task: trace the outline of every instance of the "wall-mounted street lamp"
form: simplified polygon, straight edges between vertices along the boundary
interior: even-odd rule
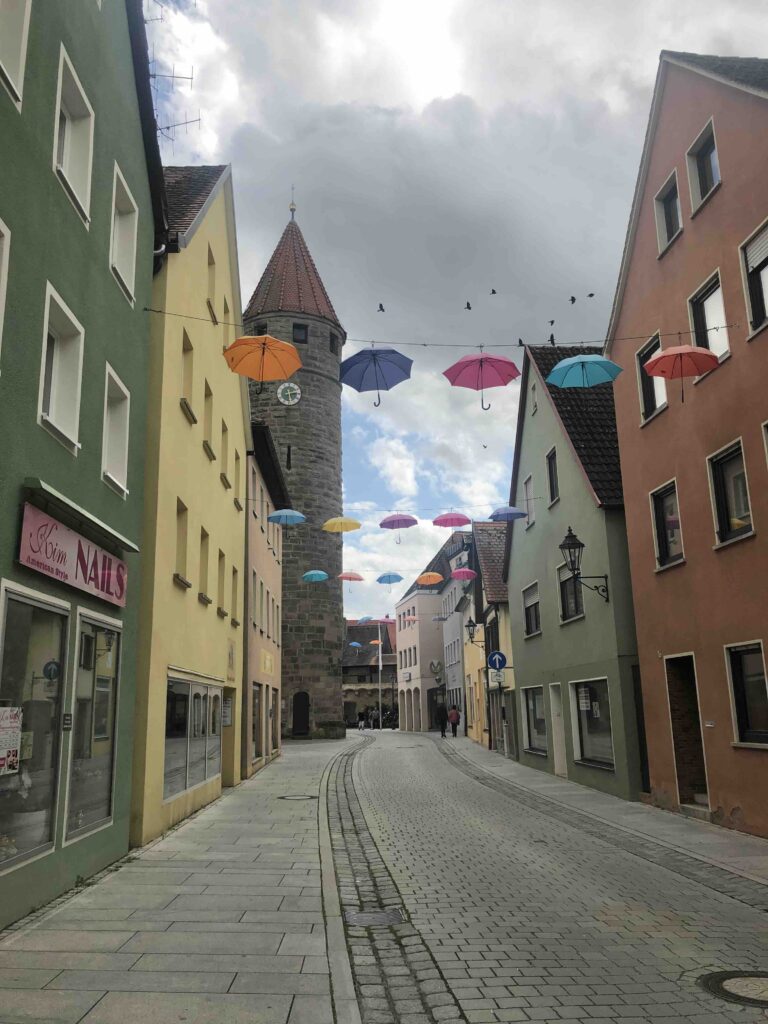
[[[567,567],[579,585],[599,594],[607,603],[609,600],[608,576],[582,576],[581,569],[581,561],[585,546],[574,533],[569,525],[566,536],[559,547]],[[602,584],[590,586],[582,581],[587,580],[603,580]]]
[[[484,642],[476,641],[474,640],[478,624],[470,617],[465,626],[466,631],[467,629],[468,638],[470,643],[483,648],[485,647]]]

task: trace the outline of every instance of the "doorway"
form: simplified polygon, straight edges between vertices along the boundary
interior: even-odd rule
[[[639,664],[633,664],[631,668],[633,684],[633,692],[640,763],[641,790],[645,793],[650,793],[650,778],[646,735],[640,671]]]
[[[296,737],[309,736],[309,723],[310,701],[309,694],[305,691],[299,691],[294,695],[293,705],[292,735]]]
[[[692,654],[666,658],[665,663],[675,765],[678,789],[679,804],[692,804],[708,808],[708,793],[694,659]]]
[[[552,735],[554,766],[554,774],[560,777],[567,778],[567,766],[565,736],[562,702],[561,685],[553,682],[550,686],[550,706],[552,726]]]

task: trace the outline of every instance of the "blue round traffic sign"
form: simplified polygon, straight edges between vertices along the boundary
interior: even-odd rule
[[[507,663],[506,655],[499,651],[493,651],[488,655],[487,664],[491,669],[499,671],[504,669]]]

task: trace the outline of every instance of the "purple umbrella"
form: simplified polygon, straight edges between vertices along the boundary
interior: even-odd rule
[[[377,391],[377,399],[374,404],[377,408],[381,402],[380,390],[388,390],[410,377],[412,360],[391,348],[371,348],[360,351],[343,361],[340,366],[340,379],[342,384],[346,384],[359,392]]]
[[[395,513],[385,517],[379,524],[380,528],[398,531],[397,544],[401,544],[401,539],[399,533],[401,529],[412,527],[417,525],[418,521],[415,517],[407,514]]]

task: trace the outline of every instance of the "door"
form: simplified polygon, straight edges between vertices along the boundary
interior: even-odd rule
[[[292,733],[294,737],[309,736],[309,723],[310,701],[309,694],[305,691],[299,691],[294,695],[293,702],[293,710]]]
[[[674,754],[680,804],[695,804],[707,808],[709,803],[694,659],[692,654],[667,658],[665,662]]]
[[[563,778],[567,777],[567,768],[565,734],[562,703],[561,687],[559,683],[550,684],[550,703],[552,727],[552,735],[554,766],[554,773]]]
[[[640,670],[638,663],[631,666],[632,673],[634,702],[637,730],[639,756],[640,760],[641,788],[643,792],[650,793],[650,778],[644,715]]]

